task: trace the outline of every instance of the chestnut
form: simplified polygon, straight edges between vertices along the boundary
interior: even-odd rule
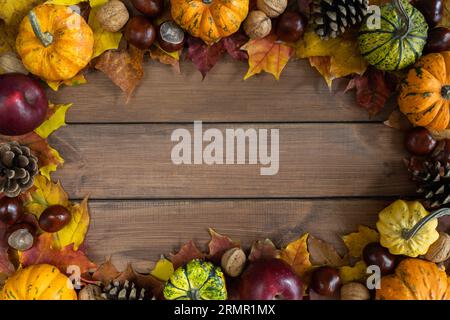
[[[280,17],[278,21],[276,30],[276,34],[281,41],[290,42],[295,42],[301,39],[305,31],[307,23],[307,19],[301,14],[296,12],[290,11],[283,13]]]
[[[8,229],[6,235],[8,244],[12,249],[20,251],[25,251],[29,249],[33,246],[35,240],[36,230],[35,226],[28,223],[19,223],[14,225]]]
[[[426,53],[437,53],[450,50],[450,29],[445,27],[438,27],[430,30],[429,29],[427,42],[424,51]]]
[[[396,264],[396,257],[393,255],[385,248],[375,241],[374,243],[370,243],[364,247],[363,252],[363,260],[367,266],[375,265],[379,267],[382,275],[386,275],[390,273],[394,272]]]
[[[328,266],[323,266],[314,270],[311,277],[311,281],[310,285],[312,290],[320,295],[325,296],[333,296],[341,287],[342,283],[338,269]]]
[[[23,205],[19,198],[11,198],[5,197],[0,200],[0,221],[8,225],[12,225],[18,222],[22,217],[24,213]]]
[[[142,16],[137,16],[130,19],[126,25],[124,34],[127,41],[131,44],[140,49],[145,50],[150,48],[153,44],[156,38],[156,30],[152,23],[146,18]]]
[[[164,5],[164,0],[132,0],[131,2],[136,9],[143,14],[151,18],[155,18],[163,13]]]
[[[442,20],[444,11],[443,0],[415,0],[414,5],[424,16],[429,26],[432,28],[439,24]]]
[[[407,132],[405,139],[405,147],[410,154],[417,156],[425,156],[431,153],[437,145],[437,141],[435,139],[427,129],[422,127],[416,127]]]
[[[47,208],[41,215],[39,218],[39,224],[40,228],[46,232],[52,233],[60,231],[63,228],[71,221],[72,216],[68,209],[63,206],[59,205],[55,205]]]
[[[157,35],[159,44],[162,49],[167,52],[173,52],[182,49],[185,42],[185,35],[183,30],[176,24],[172,21],[165,21],[158,27],[158,31]]]

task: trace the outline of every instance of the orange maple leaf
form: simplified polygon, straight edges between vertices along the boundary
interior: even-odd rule
[[[281,251],[281,259],[287,262],[294,270],[300,278],[304,279],[306,274],[311,270],[312,266],[309,255],[307,242],[309,234],[305,234],[305,235],[287,245],[287,247]]]
[[[43,233],[37,238],[36,242],[32,248],[26,251],[19,253],[19,261],[23,267],[38,264],[49,264],[57,267],[61,272],[66,273],[68,266],[79,266],[81,274],[96,268],[96,265],[88,259],[84,250],[80,249],[76,251],[73,248],[73,244],[67,246],[60,250],[53,248],[53,235],[49,233]]]
[[[251,40],[244,45],[241,49],[247,51],[249,56],[249,68],[247,73],[244,78],[245,80],[263,71],[273,74],[278,81],[282,71],[288,62],[294,51],[293,48],[283,43],[275,41],[277,40],[276,35],[270,35],[264,38]]]

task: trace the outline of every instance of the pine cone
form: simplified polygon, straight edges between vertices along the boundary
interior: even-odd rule
[[[122,286],[119,281],[115,281],[111,283],[102,289],[101,297],[107,300],[150,300],[144,288],[139,288],[132,282],[126,280]]]
[[[23,146],[16,142],[0,143],[0,193],[4,193],[8,197],[16,197],[21,193],[31,188],[34,182],[34,178],[38,172],[38,159],[33,155],[28,147]]]
[[[345,32],[350,27],[362,22],[368,11],[368,0],[313,0],[312,13],[312,20],[315,25],[315,31],[322,39],[335,38]]]
[[[443,162],[436,160],[421,160],[414,157],[407,161],[408,169],[412,175],[412,179],[417,183],[417,193],[424,199],[423,203],[426,208],[431,209],[436,209],[442,207],[450,207],[450,162]]]

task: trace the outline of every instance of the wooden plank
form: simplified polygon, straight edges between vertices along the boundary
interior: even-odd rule
[[[191,239],[195,240],[201,249],[206,249],[206,245],[209,240],[208,228],[212,227],[219,232],[241,241],[245,247],[249,247],[252,241],[258,239],[271,238],[277,245],[281,246],[307,232],[332,244],[341,252],[344,248],[339,236],[355,231],[360,224],[374,227],[378,212],[387,205],[388,201],[378,200],[254,200],[236,201],[94,201],[90,203],[92,222],[88,235],[89,255],[93,260],[100,263],[111,254],[114,262],[122,269],[130,261],[140,271],[147,272],[152,265],[149,261],[155,261],[163,254],[168,254],[178,249],[182,244]]]
[[[51,101],[59,103],[73,102],[75,106],[69,111],[68,121],[72,123],[125,122],[191,122],[198,119],[207,122],[253,122],[368,121],[378,121],[387,119],[388,110],[371,119],[366,111],[356,106],[354,94],[331,93],[320,75],[305,61],[293,61],[289,63],[280,80],[276,81],[271,75],[266,74],[252,78],[244,82],[242,78],[247,68],[246,64],[224,59],[207,76],[207,80],[203,81],[201,75],[188,60],[182,63],[182,75],[177,74],[169,67],[152,61],[145,64],[146,75],[130,103],[125,105],[123,96],[118,88],[114,86],[106,76],[99,72],[92,73],[88,76],[89,84],[72,88],[65,88],[56,93],[50,93]]]
[[[173,130],[183,127],[193,132],[193,125],[149,124],[130,125],[71,125],[58,131],[50,141],[67,161],[65,166],[54,176],[62,180],[71,197],[80,199],[88,193],[92,198],[105,199],[229,198],[318,197],[390,196],[414,194],[402,161],[403,156],[402,135],[381,124],[275,124],[251,125],[252,128],[280,129],[280,163],[279,174],[272,176],[260,176],[260,165],[174,165],[171,160],[171,151],[175,143],[170,141]],[[250,128],[249,126],[220,124],[215,126],[224,132],[226,128]],[[213,125],[204,125],[205,131]]]

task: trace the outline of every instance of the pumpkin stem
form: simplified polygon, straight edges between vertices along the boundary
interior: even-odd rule
[[[403,37],[407,36],[411,29],[411,20],[403,4],[402,0],[395,0],[394,3],[396,9],[398,14],[402,20],[403,22],[403,27],[399,30],[400,32],[399,37],[401,38],[405,38]]]
[[[53,35],[49,32],[42,32],[39,22],[36,15],[33,10],[31,10],[28,15],[34,33],[44,46],[45,47],[46,47],[50,46],[53,42]]]
[[[446,85],[442,87],[441,94],[444,99],[450,100],[450,85]]]
[[[408,230],[408,229],[403,230],[402,235],[402,236],[405,240],[409,240],[415,236],[420,230],[425,225],[432,220],[440,218],[444,216],[450,215],[450,209],[448,208],[443,208],[438,210],[431,213],[423,218],[418,222],[412,228]]]

